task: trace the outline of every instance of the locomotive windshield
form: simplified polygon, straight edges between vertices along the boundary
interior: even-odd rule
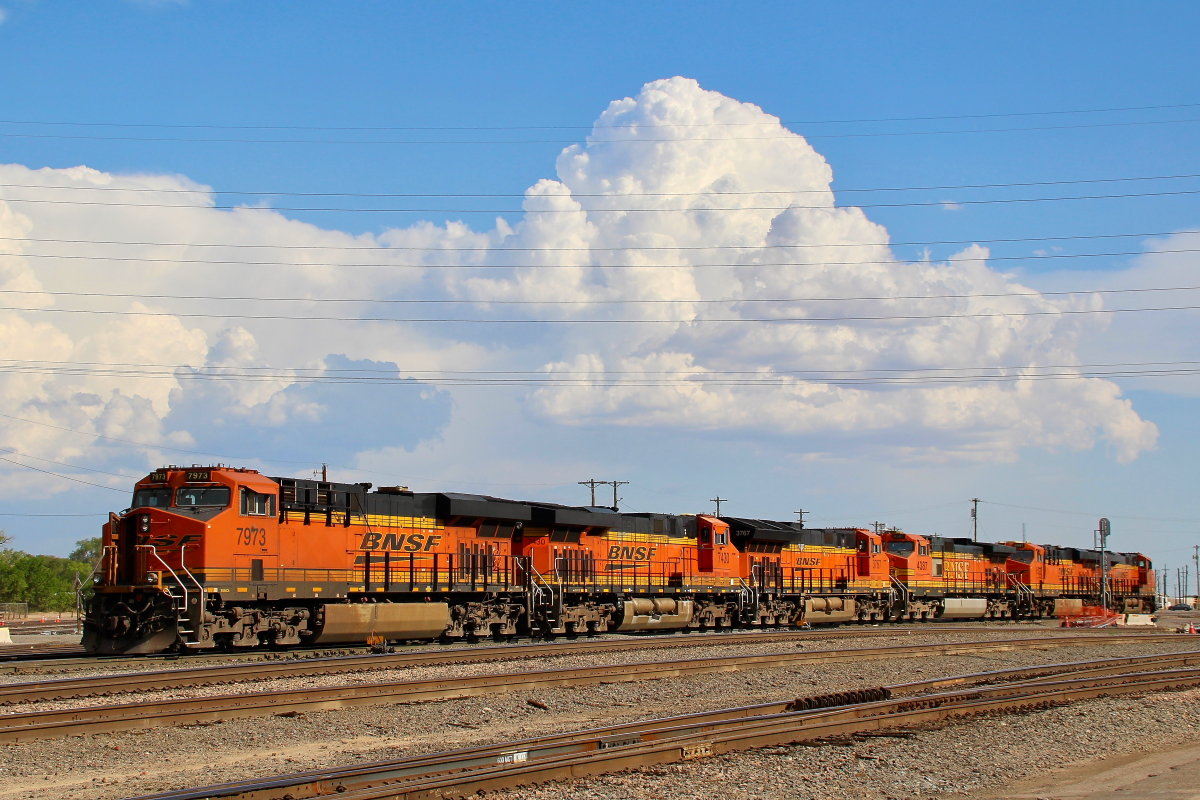
[[[223,486],[206,486],[198,487],[186,486],[178,489],[176,495],[176,507],[225,507],[229,505],[230,499],[230,488]]]
[[[1020,550],[1008,557],[1013,560],[1028,564],[1033,562],[1034,552],[1029,550]]]
[[[164,487],[156,488],[140,488],[135,491],[131,508],[139,508],[148,507],[163,508],[169,505],[171,492],[170,488]]]
[[[910,541],[889,541],[886,545],[887,552],[902,556],[908,556],[912,554],[914,549],[914,544]]]

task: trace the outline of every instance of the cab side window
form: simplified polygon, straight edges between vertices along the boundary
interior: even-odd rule
[[[240,487],[240,514],[246,516],[273,516],[275,512],[275,495],[258,493],[246,487]]]

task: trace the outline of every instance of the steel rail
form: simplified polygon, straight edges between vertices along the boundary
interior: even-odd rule
[[[54,657],[56,660],[85,655],[86,651],[80,646],[76,644],[59,643],[30,643],[28,644],[7,644],[0,648],[0,663],[17,663],[29,659],[45,659],[49,656]]]
[[[1134,668],[1150,665],[1161,668],[1171,665],[1181,666],[1200,665],[1200,650],[1146,656],[1131,656],[1080,662],[1065,662],[1028,667],[1021,667],[918,681],[888,686],[894,697],[968,684],[1003,683],[1034,683],[1071,675],[1081,678],[1120,674]]]
[[[527,784],[575,778],[662,763],[669,763],[759,748],[844,737],[864,733],[881,733],[891,729],[1007,712],[1035,710],[1053,705],[1103,696],[1200,686],[1200,672],[1183,675],[1138,679],[1123,683],[1057,687],[1051,691],[996,697],[961,698],[960,703],[947,700],[935,707],[888,711],[888,704],[875,706],[881,712],[870,716],[859,716],[866,708],[812,715],[815,719],[796,718],[759,721],[749,720],[731,730],[686,734],[638,745],[600,749],[576,755],[522,762],[514,755],[507,764],[471,772],[393,786],[371,787],[337,794],[344,800],[415,800],[423,798],[459,797]]]
[[[210,662],[225,663],[244,663],[251,660],[265,661],[367,654],[370,650],[368,645],[347,644],[338,646],[330,645],[319,648],[300,648],[284,650],[249,648],[243,652],[172,653],[146,654],[134,656],[94,656],[78,645],[58,645],[65,649],[40,652],[8,653],[8,648],[0,649],[0,674],[29,674],[56,673],[123,666],[142,666],[155,663],[182,663],[200,665]]]
[[[0,714],[0,741],[15,742],[69,735],[197,723],[267,715],[288,711],[319,711],[385,702],[404,703],[442,700],[524,690],[663,679],[702,674],[924,656],[949,656],[971,653],[1053,648],[1095,642],[1094,637],[1084,635],[887,646],[883,647],[773,653],[531,671],[498,673],[474,676],[342,685],[333,687],[293,689],[96,706],[82,708]],[[1178,634],[1120,636],[1121,643],[1184,642]]]
[[[582,640],[544,644],[526,644],[429,650],[415,650],[389,654],[360,654],[300,659],[255,661],[201,666],[181,666],[168,669],[0,684],[0,704],[53,700],[228,683],[239,683],[301,676],[328,675],[417,666],[430,666],[566,656],[583,652],[735,645],[848,638],[870,638],[909,633],[893,631],[763,631],[744,633],[701,634],[688,636],[625,637],[596,640]]]
[[[0,648],[0,674],[19,674],[73,671],[101,667],[145,665],[156,661],[182,664],[243,663],[250,659],[261,661],[281,661],[370,654],[369,646],[351,644],[269,650],[256,647],[227,653],[221,652],[169,653],[130,656],[91,656],[78,645],[49,645],[49,650],[9,652],[22,646]],[[662,641],[678,640],[680,646],[688,646],[700,637],[763,636],[798,635],[816,638],[888,636],[918,631],[928,635],[987,632],[1007,632],[1021,629],[1012,622],[989,621],[979,624],[938,623],[932,626],[888,626],[800,629],[759,629],[706,633],[686,631],[651,634],[603,634],[586,639],[591,642],[646,640]],[[1055,629],[1046,629],[1047,633],[1086,632],[1098,635],[1120,635],[1125,632],[1118,629]],[[434,645],[441,651],[490,647],[495,645],[457,643],[452,645]],[[505,647],[529,646],[523,642],[499,645]],[[48,647],[41,643],[24,647]],[[404,651],[414,652],[417,645]]]
[[[41,643],[0,647],[0,674],[29,674],[58,673],[116,666],[137,666],[155,662],[193,665],[235,663],[245,663],[249,660],[264,661],[293,661],[303,659],[309,664],[312,659],[371,654],[366,644],[327,645],[322,647],[300,647],[274,650],[257,647],[231,652],[204,651],[200,652],[147,654],[132,656],[92,656],[80,646],[71,644],[52,645]],[[907,633],[930,635],[989,632],[1019,632],[1031,623],[1023,620],[986,620],[975,623],[968,621],[927,623],[928,621],[848,626],[804,629],[757,629],[707,633],[697,633],[688,630],[655,634],[606,633],[587,638],[591,643],[615,640],[677,640],[682,647],[703,636],[775,636],[791,634],[819,638],[892,636]],[[1115,628],[1094,629],[1082,628],[1044,628],[1044,634],[1129,635],[1127,630]],[[494,645],[463,643],[447,645],[418,645],[404,648],[406,653],[418,647],[437,647],[441,651],[489,647]],[[521,647],[527,642],[500,645],[506,647]],[[31,651],[21,648],[46,648]],[[567,638],[564,643],[575,641]]]
[[[201,800],[207,798],[307,798],[337,793],[342,798],[439,797],[512,786],[518,775],[521,783],[539,782],[528,774],[531,769],[542,771],[554,764],[540,764],[515,771],[507,766],[551,759],[557,761],[598,760],[607,749],[636,747],[660,750],[653,745],[664,741],[679,752],[679,759],[713,754],[712,744],[719,738],[736,743],[749,734],[759,737],[781,731],[792,738],[786,744],[821,737],[802,734],[805,729],[871,720],[872,725],[885,715],[891,727],[911,724],[904,718],[940,711],[950,714],[978,713],[980,704],[1007,704],[999,711],[1081,698],[1083,694],[1125,693],[1150,689],[1200,684],[1200,668],[1180,671],[1118,674],[1101,678],[1079,678],[1037,686],[1010,685],[928,695],[916,699],[894,699],[803,711],[792,710],[800,701],[783,701],[679,716],[424,755],[371,764],[320,770],[151,795],[137,800]],[[475,788],[479,777],[498,771],[509,773],[509,784]],[[453,772],[453,792],[428,793],[430,781],[441,783]],[[1045,668],[1085,668],[1096,661],[1022,668],[1031,675]],[[542,780],[581,776],[573,766],[569,771]],[[714,741],[688,745],[680,742],[700,736]],[[991,681],[996,673],[976,673],[981,681]],[[463,771],[477,771],[465,786]],[[609,772],[610,768],[582,773]],[[873,691],[886,691],[913,683]]]

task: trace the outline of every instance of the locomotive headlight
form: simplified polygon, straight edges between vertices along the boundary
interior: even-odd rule
[[[159,573],[157,572],[151,571],[146,573],[145,578],[145,583],[149,585],[156,585],[159,581]]]
[[[149,514],[142,514],[140,520],[140,528],[141,532],[146,533],[150,532],[150,525],[151,523]]]

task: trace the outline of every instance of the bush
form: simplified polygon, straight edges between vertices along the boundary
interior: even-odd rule
[[[75,579],[86,580],[93,568],[92,563],[45,555],[34,555],[5,547],[9,538],[0,531],[0,602],[27,602],[31,611],[61,611],[76,608]],[[77,554],[88,540],[82,540],[73,555]]]

